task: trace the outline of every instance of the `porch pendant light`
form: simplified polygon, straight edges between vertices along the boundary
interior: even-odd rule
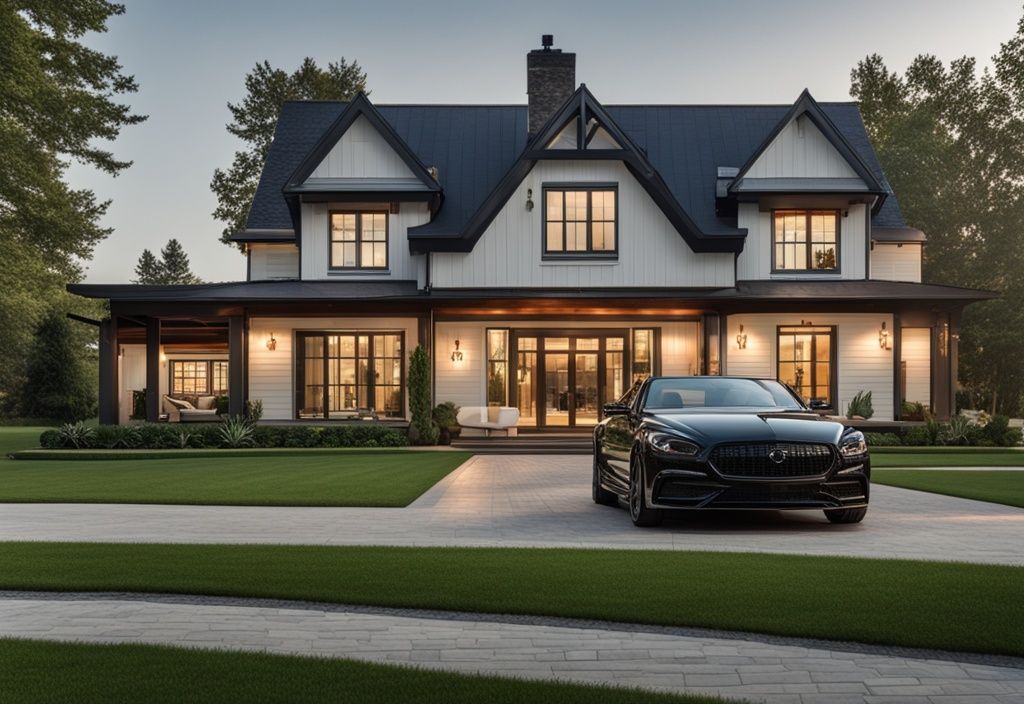
[[[451,361],[454,363],[461,362],[463,359],[463,354],[460,350],[460,340],[456,339],[454,342],[454,349],[451,354]]]
[[[887,325],[884,320],[881,325],[881,329],[879,331],[879,345],[881,349],[888,350],[890,349],[889,344],[889,333],[887,329]]]
[[[277,346],[277,342],[272,331],[269,338],[266,342],[266,346],[269,351],[275,351]]]
[[[746,349],[747,345],[747,340],[748,336],[744,331],[744,325],[741,324],[739,327],[739,332],[736,337],[736,343],[738,349]]]

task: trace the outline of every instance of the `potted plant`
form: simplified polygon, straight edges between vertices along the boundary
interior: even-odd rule
[[[497,422],[500,410],[505,394],[506,387],[504,375],[500,369],[494,368],[489,375],[487,396],[488,400],[487,408],[488,422],[493,423]]]
[[[459,437],[461,431],[461,427],[457,420],[457,415],[460,408],[450,401],[446,401],[436,406],[432,412],[433,419],[439,428],[439,443],[445,445],[450,445],[453,440]]]

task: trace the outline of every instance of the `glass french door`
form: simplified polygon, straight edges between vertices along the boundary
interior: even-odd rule
[[[403,333],[363,332],[300,332],[296,334],[296,416],[301,419],[332,419],[357,417],[364,413],[372,412],[384,417],[402,417],[404,413],[404,376]]]
[[[512,392],[520,412],[520,427],[557,428],[591,427],[601,420],[603,404],[617,399],[625,392],[627,383],[627,335],[626,331],[604,330],[568,333],[548,333],[544,331],[514,331],[514,370]]]

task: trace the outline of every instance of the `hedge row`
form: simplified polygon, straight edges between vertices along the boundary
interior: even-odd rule
[[[87,436],[78,438],[77,447],[70,442],[67,436],[57,429],[44,431],[40,437],[40,446],[45,449],[153,449],[220,448],[226,445],[221,429],[222,425],[217,423],[167,424],[102,425],[95,428]],[[254,426],[251,446],[262,448],[308,448],[379,447],[401,447],[409,444],[405,430],[379,425],[297,426]]]

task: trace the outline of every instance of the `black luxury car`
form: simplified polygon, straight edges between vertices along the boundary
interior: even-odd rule
[[[653,377],[637,383],[618,402],[604,405],[605,418],[594,431],[593,499],[600,504],[617,505],[621,499],[627,504],[634,524],[647,527],[659,523],[665,510],[694,509],[822,509],[832,523],[857,523],[865,517],[869,497],[870,461],[864,433],[822,418],[808,408],[792,390],[776,380],[729,377]]]

